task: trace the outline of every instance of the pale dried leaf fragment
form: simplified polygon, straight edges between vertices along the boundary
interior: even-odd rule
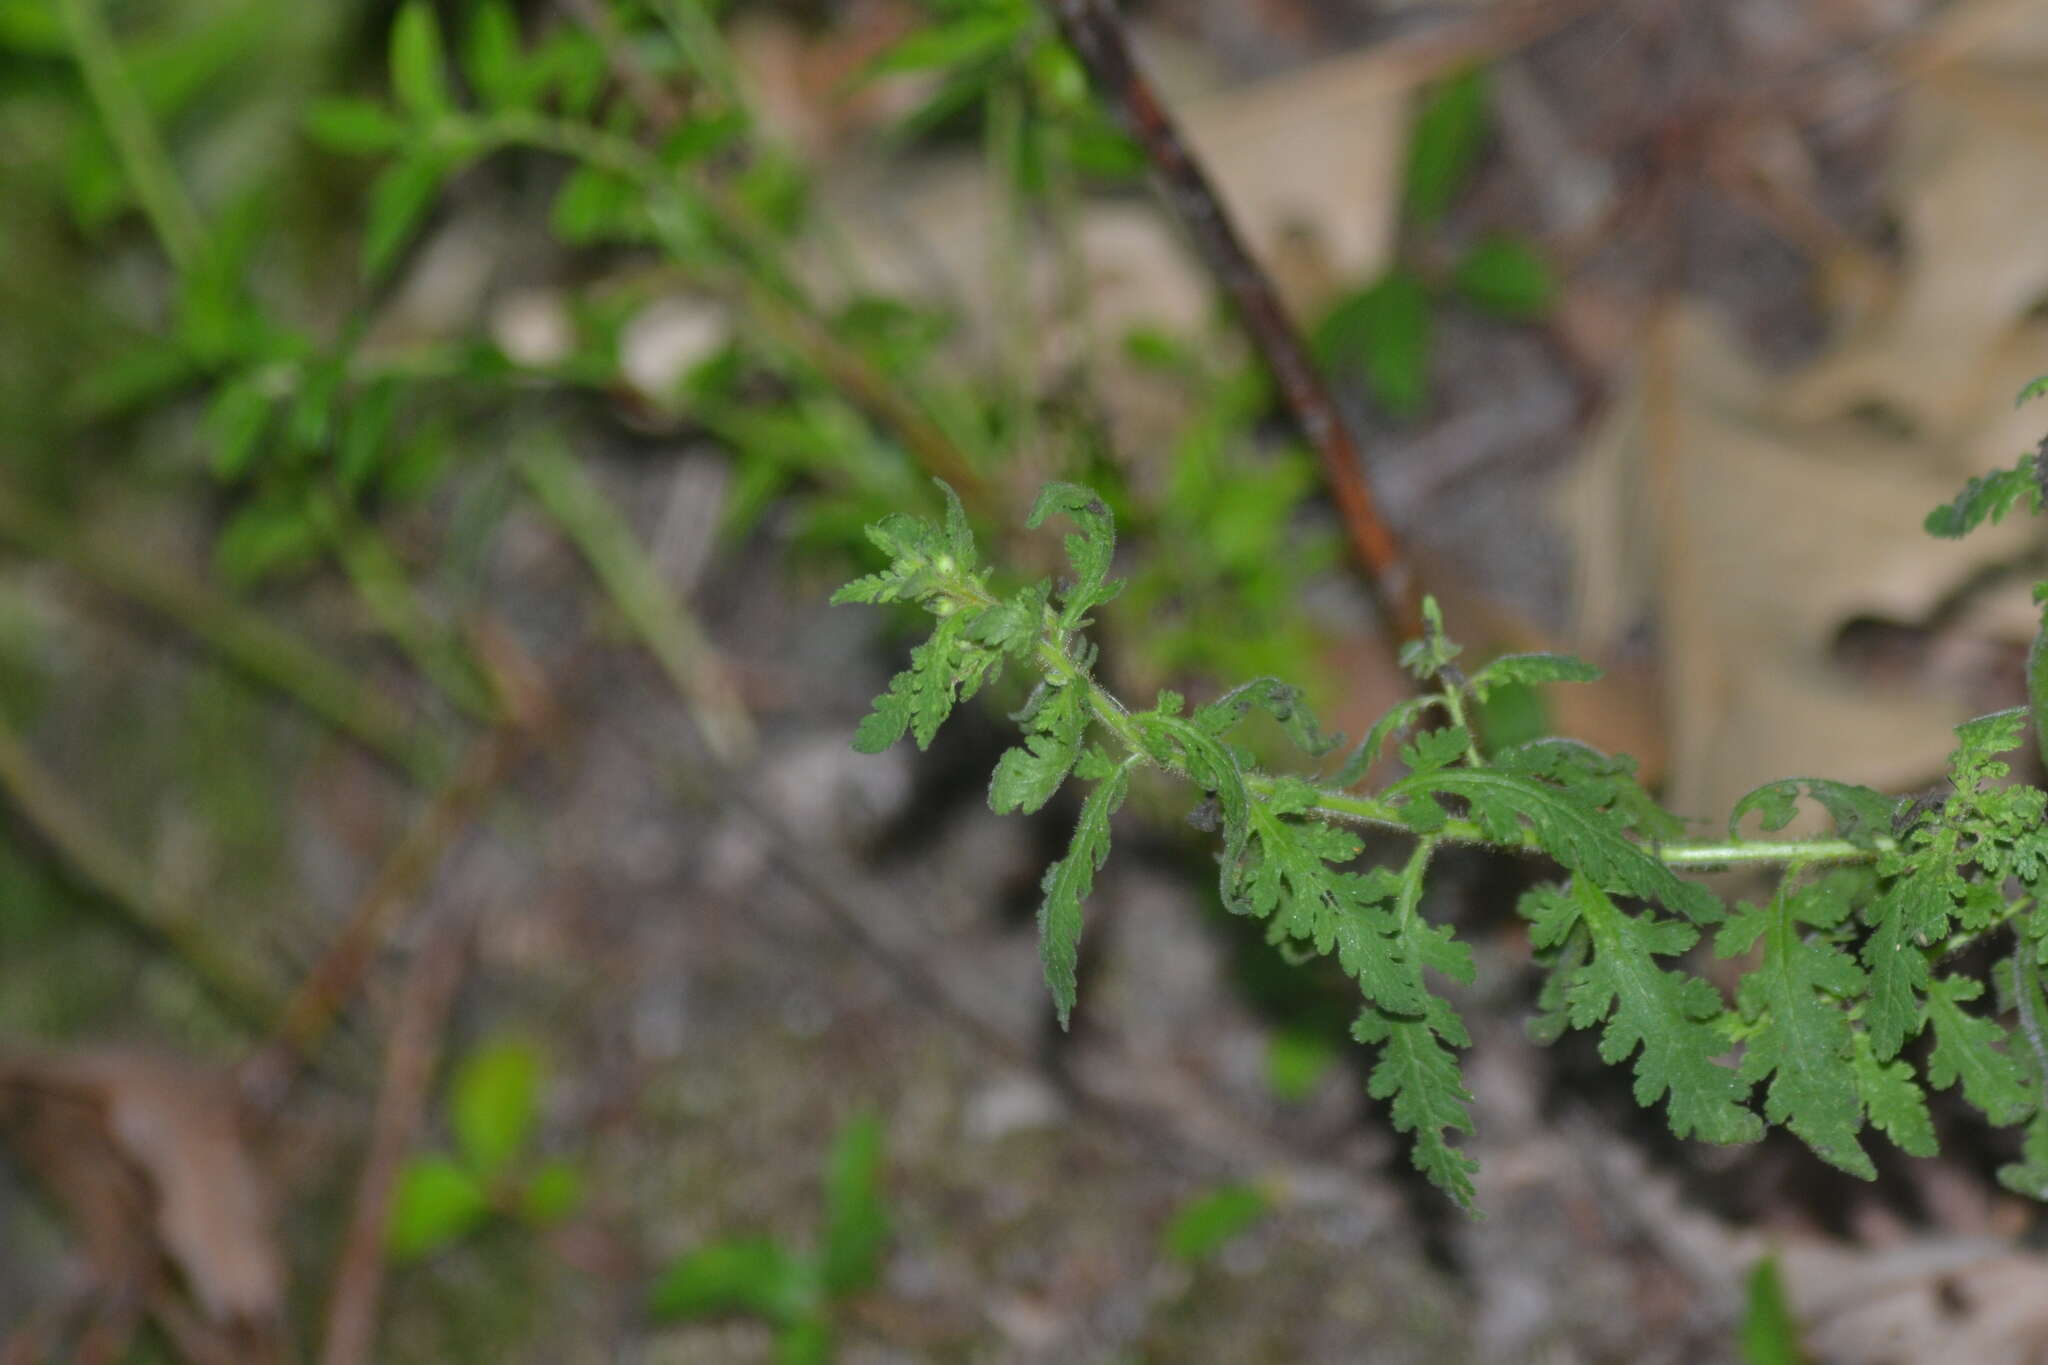
[[[0,1132],[67,1213],[107,1288],[142,1292],[162,1327],[174,1334],[201,1333],[214,1342],[237,1343],[238,1359],[273,1360],[282,1341],[287,1273],[274,1231],[271,1193],[244,1132],[241,1094],[227,1072],[167,1053],[109,1048],[69,1054],[31,1054],[0,1057]],[[171,1266],[200,1312],[178,1311],[160,1267]]]
[[[1927,619],[1984,566],[2020,553],[2033,529],[2014,521],[1966,541],[1935,541],[1918,531],[1927,510],[1954,495],[1953,457],[1936,447],[1897,440],[1853,417],[1804,422],[1773,412],[1774,381],[1751,365],[1702,309],[1680,305],[1656,325],[1637,378],[1562,491],[1561,516],[1579,547],[1581,643],[1597,654],[1641,618],[1657,621],[1665,662],[1664,694],[1673,737],[1671,804],[1685,814],[1711,817],[1753,786],[1788,773],[1817,772],[1886,789],[1911,785],[1940,770],[1953,741],[1952,726],[1972,714],[1968,698],[1869,685],[1833,661],[1833,644],[1845,623],[1860,619],[1915,622]]]

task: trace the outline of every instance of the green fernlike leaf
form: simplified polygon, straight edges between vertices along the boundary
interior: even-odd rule
[[[1059,687],[1042,686],[1017,718],[1026,728],[1026,743],[1008,750],[999,758],[992,777],[989,802],[996,814],[1037,812],[1061,786],[1078,758],[1089,715],[1085,687],[1071,684]]]
[[[1383,1047],[1367,1085],[1370,1096],[1391,1101],[1390,1116],[1397,1130],[1412,1134],[1414,1166],[1468,1212],[1476,1212],[1470,1178],[1478,1164],[1449,1144],[1448,1133],[1474,1131],[1468,1108],[1472,1097],[1463,1085],[1454,1049],[1469,1046],[1469,1036],[1457,1013],[1439,997],[1426,995],[1422,1011],[1409,1017],[1369,1005],[1354,1024],[1353,1035],[1363,1041],[1379,1041]],[[1449,926],[1430,927],[1418,913],[1432,847],[1427,841],[1419,845],[1400,875],[1394,910],[1394,938],[1399,958],[1468,985],[1475,977],[1469,950],[1455,940]]]
[[[1368,1007],[1353,1025],[1353,1038],[1381,1049],[1368,1083],[1368,1093],[1377,1100],[1391,1101],[1390,1116],[1396,1130],[1411,1135],[1413,1166],[1469,1213],[1477,1211],[1471,1178],[1478,1163],[1449,1144],[1449,1132],[1471,1133],[1470,1094],[1464,1086],[1453,1048],[1469,1046],[1469,1037],[1455,1013],[1442,1000],[1432,997],[1422,1018],[1401,1017]]]
[[[1924,528],[1931,535],[1946,538],[1962,537],[1986,520],[1997,523],[2016,506],[2025,503],[2030,511],[2041,513],[2048,491],[2043,488],[2042,457],[2038,452],[2025,455],[2015,467],[1971,478],[1955,500],[1934,509],[1925,519]]]
[[[1722,1015],[1721,1000],[1707,981],[1658,967],[1654,959],[1682,954],[1698,937],[1689,924],[1624,913],[1590,877],[1578,876],[1566,891],[1544,886],[1523,897],[1521,910],[1532,921],[1532,940],[1541,948],[1561,947],[1575,929],[1583,927],[1592,950],[1588,961],[1571,969],[1564,986],[1564,1004],[1572,1027],[1585,1028],[1605,1022],[1599,1047],[1602,1059],[1615,1064],[1636,1056],[1635,1099],[1646,1108],[1668,1094],[1667,1117],[1675,1135],[1721,1143],[1752,1142],[1762,1133],[1759,1119],[1745,1107],[1749,1086],[1735,1071],[1714,1062],[1729,1046],[1715,1022]]]
[[[1236,726],[1253,710],[1261,710],[1280,724],[1293,742],[1309,757],[1320,758],[1342,743],[1342,735],[1324,735],[1303,697],[1302,689],[1267,676],[1241,685],[1197,710],[1192,719],[1197,726],[1220,738]]]
[[[1497,656],[1474,673],[1466,686],[1472,694],[1483,703],[1493,688],[1508,685],[1538,686],[1562,682],[1594,682],[1602,676],[1602,671],[1596,666],[1574,656],[1556,653],[1522,653]]]
[[[2020,1121],[2036,1103],[2025,1084],[2022,1068],[2003,1046],[2011,1040],[2008,1031],[1994,1019],[1969,1013],[1960,1007],[1983,993],[1983,983],[1971,978],[1950,975],[1931,982],[1928,992],[1928,1015],[1936,1042],[1927,1060],[1928,1083],[1938,1090],[1960,1083],[1963,1098],[2000,1127]]]
[[[2002,1186],[2027,1198],[2048,1202],[2048,1106],[2037,1110],[2027,1126],[2022,1148],[2022,1161],[1999,1167],[1997,1178]]]
[[[973,696],[999,666],[999,655],[967,639],[967,618],[956,613],[942,617],[929,640],[913,649],[909,668],[896,674],[888,690],[875,700],[873,710],[857,727],[853,747],[862,753],[880,753],[910,732],[921,750],[927,748],[957,702]]]
[[[1335,952],[1344,971],[1356,979],[1367,1002],[1399,1015],[1420,1016],[1428,1002],[1420,963],[1404,959],[1394,937],[1398,923],[1393,903],[1403,888],[1402,879],[1383,867],[1364,874],[1340,869],[1360,853],[1362,845],[1353,834],[1327,824],[1284,820],[1263,802],[1251,808],[1252,841],[1229,903],[1233,909],[1269,919],[1269,940],[1277,944],[1292,940],[1310,943],[1321,955]]]
[[[1880,1063],[1867,1035],[1860,1031],[1854,1034],[1852,1062],[1856,1083],[1870,1122],[1909,1155],[1925,1157],[1936,1155],[1937,1141],[1923,1090],[1909,1064],[1901,1059]]]
[[[1870,992],[1864,1019],[1877,1060],[1888,1061],[1897,1055],[1905,1043],[1920,1033],[1925,1021],[1921,1000],[1931,979],[1928,951],[1922,944],[1939,938],[1947,928],[1954,901],[1940,868],[1900,876],[1881,892],[1870,913],[1877,925],[1861,951],[1869,972]]]
[[[893,512],[865,528],[866,537],[891,560],[888,568],[844,584],[830,599],[833,604],[920,601],[942,590],[958,570],[946,534],[926,520]],[[949,501],[958,499],[949,486],[939,484]]]
[[[1409,731],[1430,708],[1443,706],[1443,699],[1437,695],[1432,694],[1408,698],[1389,709],[1374,725],[1364,740],[1348,758],[1335,779],[1339,787],[1350,787],[1363,780],[1374,765],[1378,763],[1388,740]]]
[[[1870,976],[1870,993],[1864,1019],[1877,1060],[1890,1061],[1928,1023],[1922,997],[1932,1000],[1931,956],[1956,921],[1974,931],[1986,927],[1985,898],[1988,891],[1993,911],[1998,899],[1990,883],[1966,881],[1961,868],[1978,861],[1995,881],[2021,868],[2008,864],[2034,859],[2041,836],[2042,792],[2036,787],[2000,785],[2010,772],[2000,755],[2019,745],[2028,715],[2023,707],[1977,718],[1957,727],[1958,745],[1950,761],[1951,794],[1936,817],[1910,826],[1878,865],[1889,880],[1865,914],[1873,929],[1861,952]],[[1955,1018],[1953,994],[1946,998],[1946,1021],[1953,1037],[1969,1030]],[[1949,1054],[1959,1065],[1966,1055],[1952,1042]]]
[[[1642,836],[1653,839],[1677,839],[1685,833],[1684,823],[1657,804],[1636,778],[1636,760],[1625,756],[1609,755],[1579,741],[1552,737],[1535,739],[1499,750],[1492,759],[1499,770],[1551,784],[1583,807]]]
[[[1042,882],[1044,897],[1038,915],[1041,959],[1047,985],[1053,996],[1061,1028],[1068,1029],[1077,991],[1078,946],[1083,926],[1082,903],[1092,890],[1094,877],[1106,859],[1110,844],[1109,820],[1122,803],[1128,787],[1128,763],[1114,767],[1096,783],[1084,804],[1067,855],[1049,867]]]
[[[1115,519],[1106,504],[1091,490],[1078,485],[1056,482],[1044,487],[1027,520],[1027,527],[1036,530],[1054,513],[1064,514],[1080,528],[1065,538],[1066,553],[1075,575],[1073,582],[1062,586],[1059,620],[1062,630],[1073,630],[1085,624],[1087,612],[1117,596],[1123,583],[1108,576],[1115,550]]]
[[[1746,1083],[1769,1079],[1764,1098],[1766,1118],[1790,1130],[1827,1162],[1864,1179],[1875,1179],[1875,1169],[1857,1139],[1863,1124],[1863,1097],[1852,1062],[1853,1042],[1845,1005],[1862,991],[1866,978],[1851,957],[1824,937],[1843,923],[1851,908],[1847,898],[1830,890],[1843,884],[1829,882],[1784,891],[1765,907],[1744,906],[1719,930],[1714,948],[1721,958],[1738,956],[1762,939],[1762,960],[1742,978],[1737,1000],[1747,1032],[1740,1074]],[[1802,924],[1822,932],[1806,935]]]

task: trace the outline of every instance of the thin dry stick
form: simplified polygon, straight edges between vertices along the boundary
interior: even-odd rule
[[[501,724],[472,742],[453,778],[436,793],[429,807],[390,854],[335,939],[280,1012],[271,1042],[245,1060],[241,1078],[244,1091],[258,1105],[275,1105],[297,1067],[307,1060],[364,979],[378,946],[388,938],[395,914],[419,891],[453,841],[474,821],[478,807],[504,780],[546,728],[554,712],[537,667],[508,636],[486,629],[478,631],[478,651],[499,699]]]
[[[329,1300],[321,1365],[362,1365],[371,1360],[384,1278],[387,1228],[399,1171],[423,1112],[439,1056],[444,1025],[461,979],[467,944],[467,934],[451,927],[436,935],[421,952],[408,974],[395,1016],[382,1081],[372,1120],[371,1138]]]
[[[501,783],[526,747],[526,733],[516,725],[505,725],[475,740],[452,780],[443,788],[383,864],[333,943],[310,970],[281,1013],[271,1043],[246,1063],[245,1087],[258,1098],[277,1096],[293,1069],[311,1053],[353,995],[390,930],[392,918],[420,890],[450,844],[471,823],[478,805]]]
[[[1317,452],[1353,553],[1387,619],[1403,641],[1423,636],[1419,583],[1396,535],[1384,519],[1364,475],[1361,450],[1266,274],[1250,255],[1211,182],[1134,59],[1120,21],[1109,0],[1043,0],[1104,101],[1145,152],[1172,209],[1188,231],[1207,266],[1233,300],[1250,335],[1306,439]]]

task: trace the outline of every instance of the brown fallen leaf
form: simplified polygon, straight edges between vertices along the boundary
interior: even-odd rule
[[[1973,1365],[2036,1365],[2048,1356],[2048,1259],[1996,1242],[1921,1239],[1877,1252],[1822,1241],[1789,1245],[1778,1252],[1791,1306],[1814,1358],[1836,1365],[1880,1365],[1908,1361],[1969,1361]]]
[[[286,1272],[272,1229],[270,1196],[243,1132],[241,1096],[227,1072],[165,1053],[109,1048],[75,1053],[0,1055],[0,1134],[67,1216],[107,1297],[135,1296],[185,1355],[197,1361],[265,1362],[283,1359]]]
[[[1596,653],[1647,615],[1660,629],[1672,755],[1671,804],[1685,814],[1712,818],[1753,786],[1777,777],[1815,774],[1895,789],[1915,785],[1941,769],[1955,725],[1971,714],[1969,699],[1913,685],[1879,686],[1835,662],[1835,642],[1846,623],[1861,620],[1919,622],[1933,618],[1987,566],[2017,556],[2039,532],[2015,520],[1962,541],[1936,541],[1918,530],[1927,511],[1953,496],[1961,480],[1953,448],[1904,439],[1855,416],[1800,421],[1773,409],[1778,384],[1749,363],[1702,309],[1679,304],[1655,325],[1635,382],[1563,489],[1560,514],[1580,549],[1580,643]],[[1978,616],[1986,630],[2019,620],[2009,612]]]
[[[1947,7],[1895,64],[1908,83],[1890,192],[1902,230],[1899,264],[1881,288],[1838,299],[1841,337],[1816,363],[1784,376],[1759,371],[1692,302],[1669,306],[1638,339],[1632,376],[1558,500],[1579,563],[1577,647],[1592,653],[1647,622],[1658,630],[1672,733],[1672,802],[1688,814],[1713,817],[1753,784],[1783,775],[1828,775],[1890,787],[1917,786],[1940,771],[1956,721],[2021,698],[2014,654],[2039,624],[2018,574],[1999,573],[2042,542],[2039,528],[2008,524],[1947,544],[1919,532],[1926,512],[1953,497],[1967,476],[2010,463],[2048,429],[2041,405],[2014,411],[2012,395],[2048,367],[2048,329],[2038,311],[2048,293],[2048,185],[2048,10],[2030,0],[1970,0]],[[1907,659],[1846,659],[1866,628]]]

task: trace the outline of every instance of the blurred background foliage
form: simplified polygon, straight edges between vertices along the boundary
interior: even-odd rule
[[[278,5],[232,0],[0,0],[0,946],[0,1109],[22,1158],[0,1189],[0,1325],[80,1360],[105,1304],[62,1288],[63,1248],[82,1244],[103,1278],[145,1264],[207,1307],[184,1337],[156,1299],[127,1359],[261,1359],[281,1341],[327,1341],[380,1132],[401,1132],[385,1195],[383,1360],[582,1359],[623,1340],[685,1359],[1222,1359],[1509,1358],[1549,1330],[1601,1357],[1598,1301],[1668,1302],[1614,1287],[1640,1263],[1641,1210],[1567,1255],[1541,1241],[1566,1220],[1504,1200],[1494,1255],[1369,1184],[1338,1000],[1240,944],[1169,821],[1090,952],[1148,934],[1170,973],[1105,992],[1106,1085],[1037,1052],[1043,1011],[1015,919],[1033,859],[971,815],[973,754],[854,770],[834,758],[893,646],[812,607],[865,556],[861,527],[887,510],[935,511],[943,477],[1010,563],[1045,571],[1056,548],[1014,533],[1042,481],[1084,481],[1115,504],[1130,587],[1105,613],[1106,670],[1130,697],[1279,674],[1355,731],[1396,694],[1315,472],[1214,295],[1147,199],[1143,163],[1027,0],[825,5],[687,0]],[[1775,365],[1880,314],[1854,287],[1946,188],[1879,204],[1886,143],[1831,145],[1865,105],[1778,123],[1750,46],[1800,73],[1806,23],[1851,78],[1938,9],[1839,23],[1759,0],[1732,18],[1646,0],[1494,23],[1517,6],[1290,5],[1135,6],[1172,92],[1221,83],[1185,50],[1217,46],[1284,106],[1192,100],[1191,125],[1383,465],[1375,471],[1436,568],[1492,583],[1453,614],[1490,651],[1551,643],[1580,611],[1609,663],[1653,636],[1673,649],[1664,674],[1630,674],[1565,726],[1666,767],[1658,705],[1704,677],[1678,540],[1644,549],[1662,514],[1613,493],[1625,533],[1573,532],[1598,581],[1570,605],[1538,510],[1596,395],[1616,400],[1588,470],[1668,415],[1744,413],[1753,391],[1641,380],[1644,355],[1719,383],[1718,353],[1654,311],[1680,291],[1720,301]],[[255,1110],[277,1229],[217,1222],[203,1246],[66,1200],[112,1178],[62,1155],[104,1147],[155,1191],[242,1189],[212,1115]],[[1983,565],[1928,567],[1929,594],[1826,599],[1821,611],[1923,642],[1915,677],[1966,694],[1994,670],[1925,603]],[[820,925],[796,862],[912,916],[879,970]],[[1470,1298],[1513,1305],[1504,1263],[1595,1267],[1508,1348],[1475,1343]],[[24,1095],[139,1106],[180,1136],[137,1153],[106,1123],[39,1146]],[[1660,1321],[1699,1358],[1731,1350],[1753,1246],[1729,1239],[1730,1279]],[[989,969],[1000,1065],[905,999]],[[1769,153],[1751,199],[1714,182],[1720,100]],[[1084,1096],[1143,1092],[1150,1077],[1179,1161]],[[1495,744],[1547,729],[1549,699],[1516,692],[1483,718]],[[1508,872],[1459,869],[1445,913],[1486,917]],[[469,941],[475,984],[434,1006],[435,943]],[[1587,54],[1627,67],[1641,117],[1607,108]],[[1268,180],[1328,196],[1266,232]],[[1525,41],[1580,124],[1539,117]],[[1738,674],[1809,681],[1812,660],[1788,646]],[[240,1309],[212,1311],[234,1264],[270,1267]],[[1695,795],[1716,783],[1695,735],[1670,764]],[[160,1053],[235,1069],[226,1099]],[[397,1056],[429,1038],[408,1121]],[[1505,965],[1487,978],[1503,1021],[1523,1003]],[[1273,50],[1343,68],[1291,80]],[[1172,1088],[1196,1036],[1205,1080]]]

